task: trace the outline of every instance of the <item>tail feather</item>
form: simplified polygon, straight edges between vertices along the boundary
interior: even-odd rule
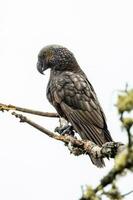
[[[101,158],[94,158],[94,156],[90,154],[89,155],[89,156],[93,164],[99,168],[101,168],[105,167],[105,164],[103,159]]]
[[[93,142],[97,145],[101,147],[104,143],[111,141],[112,141],[112,139],[108,130],[104,117],[103,116],[104,123],[104,127],[100,128],[100,127],[95,125],[95,124],[90,123],[90,122],[87,115],[86,117],[86,113],[83,112],[79,110],[74,110],[69,106],[66,104],[62,102],[61,105],[62,110],[63,110],[67,117],[69,122],[71,123],[74,129],[78,134],[79,132],[80,137],[84,140],[89,140]],[[94,155],[90,154],[89,155],[89,156],[91,160],[94,165],[100,168],[104,167],[105,165],[103,158],[95,158]]]

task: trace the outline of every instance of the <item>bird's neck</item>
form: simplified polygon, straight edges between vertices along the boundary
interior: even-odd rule
[[[60,70],[60,68],[52,68],[50,72],[50,76],[57,76],[67,71],[74,73],[81,73],[82,75],[83,72],[79,65],[77,64],[79,63],[75,63],[73,66],[73,64],[66,67],[66,69],[64,66],[64,69]]]

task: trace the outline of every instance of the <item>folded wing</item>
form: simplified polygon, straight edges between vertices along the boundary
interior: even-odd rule
[[[112,141],[112,139],[109,132],[107,128],[105,117],[101,107],[94,91],[94,90],[88,80],[82,75],[76,74],[72,74],[68,76],[66,76],[62,79],[58,79],[57,86],[58,89],[55,90],[54,95],[55,98],[60,105],[60,107],[62,111],[65,115],[67,119],[72,125],[76,132],[78,132],[82,139],[87,139],[92,141],[96,144],[100,146],[106,142],[111,141]]]

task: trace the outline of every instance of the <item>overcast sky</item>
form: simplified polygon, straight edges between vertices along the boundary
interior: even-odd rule
[[[117,141],[126,142],[126,134],[121,131],[117,113],[114,104],[119,90],[124,88],[127,81],[132,88],[133,84],[133,1],[114,0],[110,1],[70,0],[32,0],[25,0],[21,1],[17,0],[5,0],[1,1],[0,12],[0,102],[10,104],[37,109],[44,111],[54,111],[54,108],[50,105],[45,96],[45,91],[49,76],[49,70],[44,77],[38,73],[36,69],[37,55],[41,48],[49,44],[58,44],[66,46],[73,52],[82,68],[86,73],[90,81],[93,85],[107,117],[108,124],[112,137]],[[77,200],[81,195],[81,185],[90,184],[94,186],[98,184],[101,177],[106,174],[113,165],[113,161],[107,162],[107,167],[103,169],[98,169],[92,165],[88,157],[86,156],[75,157],[69,154],[68,150],[62,143],[54,141],[26,124],[20,124],[17,119],[7,113],[0,113],[0,199],[5,200],[42,200],[46,199],[50,200],[54,199],[63,200]],[[58,120],[31,116],[29,117],[44,126],[52,130],[58,125]],[[132,189],[131,174],[127,179],[121,178],[119,182],[122,193],[126,193]],[[127,199],[132,199],[133,195],[130,195]]]

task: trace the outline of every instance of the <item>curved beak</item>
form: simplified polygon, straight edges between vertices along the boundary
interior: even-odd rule
[[[37,69],[40,73],[44,75],[44,73],[43,73],[45,70],[44,64],[38,61],[37,64]]]

